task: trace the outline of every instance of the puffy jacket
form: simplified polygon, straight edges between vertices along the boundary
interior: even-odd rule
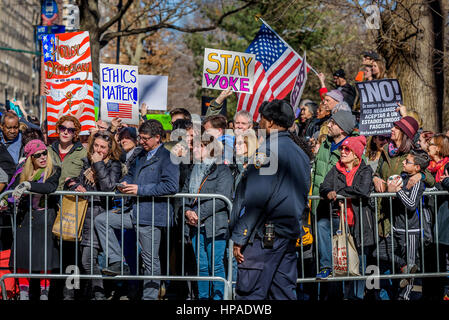
[[[59,141],[55,141],[48,149],[50,153],[55,165],[61,167],[61,173],[58,186],[57,191],[63,190],[64,184],[67,178],[74,178],[79,177],[83,164],[82,158],[87,157],[87,151],[79,141],[75,142],[68,154],[64,157],[64,161],[61,161],[59,154]]]
[[[173,210],[171,202],[167,205],[167,199],[159,196],[170,195],[177,193],[179,189],[179,165],[173,163],[170,158],[170,153],[162,144],[151,159],[147,160],[147,152],[144,150],[138,155],[135,162],[130,168],[128,174],[122,179],[129,184],[138,184],[138,190],[137,195],[140,196],[139,203],[139,224],[146,225],[153,225],[153,206],[152,201],[154,198],[154,225],[160,227],[167,227],[167,215],[169,215],[171,226],[173,223]],[[133,197],[133,223],[137,224],[137,201]]]
[[[361,247],[362,243],[362,235],[363,237],[363,246],[375,245],[375,216],[373,208],[374,202],[368,197],[374,188],[372,180],[373,170],[362,160],[353,180],[352,186],[347,186],[346,181],[346,177],[334,166],[326,176],[320,188],[321,196],[326,199],[329,192],[334,191],[339,195],[346,197],[351,198],[351,202],[354,213],[354,226],[350,229],[353,236],[357,247]],[[320,201],[320,206],[324,209],[317,212],[327,213],[326,217],[329,218],[329,200]],[[337,201],[332,203],[333,212],[336,212],[339,208]]]

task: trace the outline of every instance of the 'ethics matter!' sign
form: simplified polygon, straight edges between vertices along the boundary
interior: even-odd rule
[[[251,94],[254,86],[255,54],[253,54],[205,48],[202,82],[202,87],[210,89],[223,90],[230,88],[235,92],[238,92]]]

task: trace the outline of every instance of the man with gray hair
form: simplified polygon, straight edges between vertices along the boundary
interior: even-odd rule
[[[244,110],[240,110],[235,114],[234,119],[234,131],[236,135],[244,132],[252,128],[253,127],[253,123],[252,116],[248,111]]]

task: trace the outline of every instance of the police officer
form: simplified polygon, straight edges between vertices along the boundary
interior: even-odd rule
[[[297,273],[295,248],[296,240],[300,235],[302,215],[307,203],[307,196],[310,185],[310,159],[294,139],[287,129],[292,126],[294,119],[293,109],[286,101],[280,100],[262,103],[259,110],[261,116],[260,128],[266,130],[267,137],[257,152],[242,181],[243,183],[234,201],[238,208],[233,208],[234,221],[231,221],[232,234],[231,238],[234,243],[233,252],[238,264],[236,291],[236,299],[261,300],[270,299],[283,300],[296,300],[296,287]],[[274,161],[277,161],[277,171],[269,172],[269,168],[275,167]]]

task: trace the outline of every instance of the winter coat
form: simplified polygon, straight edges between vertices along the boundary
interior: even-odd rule
[[[437,199],[438,209],[436,218],[437,220],[434,226],[434,235],[436,240],[436,235],[438,232],[438,243],[446,245],[449,245],[449,196],[438,196]],[[449,191],[449,178],[445,178],[439,183],[435,185],[437,189],[442,190]],[[447,170],[449,173],[449,162],[445,167],[445,171]],[[433,201],[430,202],[433,203]]]
[[[338,148],[331,152],[332,140],[328,137],[325,138],[327,139],[323,141],[315,158],[312,169],[312,195],[319,195],[320,186],[324,180],[324,179],[327,174],[335,164],[339,161],[340,157],[340,149]],[[314,213],[318,205],[319,201],[315,200],[312,203],[312,213]],[[349,136],[358,136],[359,134],[356,130]]]
[[[201,225],[204,224],[207,238],[213,238],[213,231],[214,215],[215,217],[215,238],[222,237],[228,238],[228,229],[229,211],[227,203],[221,199],[215,198],[215,216],[214,213],[214,202],[213,198],[202,198],[195,201],[194,197],[186,200],[185,210],[191,210],[196,212]],[[233,179],[231,171],[227,165],[214,163],[205,174],[205,176],[202,180],[202,185],[201,190],[196,193],[205,194],[219,194],[225,196],[231,201],[232,199]],[[190,175],[186,180],[182,190],[183,193],[189,193]],[[197,233],[197,228],[189,225],[186,225],[190,231],[190,236]],[[198,203],[200,203],[200,207],[198,207]]]
[[[267,163],[260,159],[261,165],[249,165],[245,174],[240,183],[246,183],[243,194],[236,194],[234,203],[241,201],[241,207],[236,209],[239,213],[242,208],[246,211],[237,221],[233,229],[231,237],[235,244],[244,245],[253,241],[256,235],[261,238],[263,237],[264,222],[270,221],[274,225],[275,233],[281,237],[296,240],[299,236],[302,228],[302,216],[307,204],[307,198],[310,187],[310,162],[308,157],[302,149],[290,138],[290,134],[284,131],[272,133],[259,150],[266,150]],[[276,153],[270,149],[270,140],[277,141],[278,152]],[[272,174],[267,174],[275,165],[277,169]],[[271,159],[277,162],[271,164]]]
[[[76,184],[71,187],[70,190],[75,190],[78,185],[82,185],[88,191],[95,191],[110,192],[114,191],[116,185],[120,180],[122,173],[121,165],[120,161],[114,160],[110,160],[106,162],[101,161],[91,164],[87,157],[82,159],[83,165],[79,177],[76,179],[70,179],[76,183]],[[111,212],[114,206],[113,197],[109,197],[107,204],[106,197],[94,196],[93,199],[93,205],[91,208],[91,197],[87,197],[88,201],[88,207],[85,218],[82,233],[82,238],[81,245],[86,246],[90,246],[91,236],[91,220],[108,209],[111,214],[116,214]],[[84,174],[91,167],[95,176],[95,184],[91,184],[87,179]],[[93,247],[100,248],[100,246],[97,235],[95,230],[92,231]]]
[[[33,209],[30,213],[29,195],[23,195],[19,203],[16,223],[17,227],[16,234],[16,252],[14,252],[14,244],[11,248],[10,268],[14,268],[14,254],[16,257],[16,268],[29,269],[30,231],[30,217],[31,219],[31,271],[37,272],[44,270],[46,263],[48,271],[59,267],[59,248],[57,239],[52,232],[52,228],[56,217],[58,198],[49,196],[47,200],[47,214],[45,220],[45,210],[41,210]],[[41,194],[48,194],[56,191],[61,171],[60,167],[54,166],[53,173],[45,182],[30,182],[31,188],[29,191]],[[18,177],[10,188],[13,189],[19,184],[20,178]],[[47,258],[45,262],[45,240],[46,242]],[[32,197],[39,197],[37,194]]]
[[[173,225],[173,210],[171,202],[167,205],[167,199],[160,196],[176,194],[179,189],[179,165],[173,163],[170,158],[170,152],[161,144],[150,160],[146,160],[148,152],[144,150],[137,156],[136,160],[131,166],[127,175],[122,179],[129,184],[137,184],[138,188],[137,195],[140,196],[139,201],[139,224],[146,225],[153,225],[153,199],[154,201],[154,226],[162,227],[166,227],[169,219],[171,225]],[[133,224],[137,224],[137,200],[133,196],[133,214],[132,216]]]
[[[382,179],[387,182],[388,178],[393,175],[400,175],[403,170],[403,166],[402,162],[404,161],[408,154],[401,154],[391,157],[388,150],[389,147],[387,143],[383,148],[381,154],[378,164],[377,169],[374,176]],[[378,228],[379,236],[383,237],[387,237],[390,233],[391,229],[389,208],[390,208],[389,198],[381,198],[378,200],[378,222],[379,226]],[[435,184],[435,180],[431,173],[426,169],[424,173],[424,181],[427,187],[433,187]]]
[[[55,165],[61,167],[61,174],[58,186],[58,191],[63,190],[64,184],[67,178],[73,178],[78,177],[82,168],[83,164],[82,159],[87,156],[87,151],[79,141],[74,143],[71,149],[65,156],[62,162],[59,153],[59,141],[55,141],[48,149],[53,161]]]
[[[329,192],[334,191],[339,195],[346,197],[351,198],[351,202],[354,213],[354,226],[350,229],[353,236],[357,247],[362,247],[362,234],[363,236],[363,246],[375,245],[375,216],[373,208],[373,201],[370,200],[369,195],[373,191],[374,187],[372,180],[373,173],[371,167],[362,160],[360,166],[355,174],[352,185],[347,187],[346,178],[334,165],[326,176],[320,188],[320,194],[325,200]],[[319,207],[323,207],[317,212],[328,212],[323,217],[329,218],[329,200],[320,201]],[[339,211],[338,201],[332,201],[332,206],[333,212]],[[362,206],[360,209],[360,203]]]

